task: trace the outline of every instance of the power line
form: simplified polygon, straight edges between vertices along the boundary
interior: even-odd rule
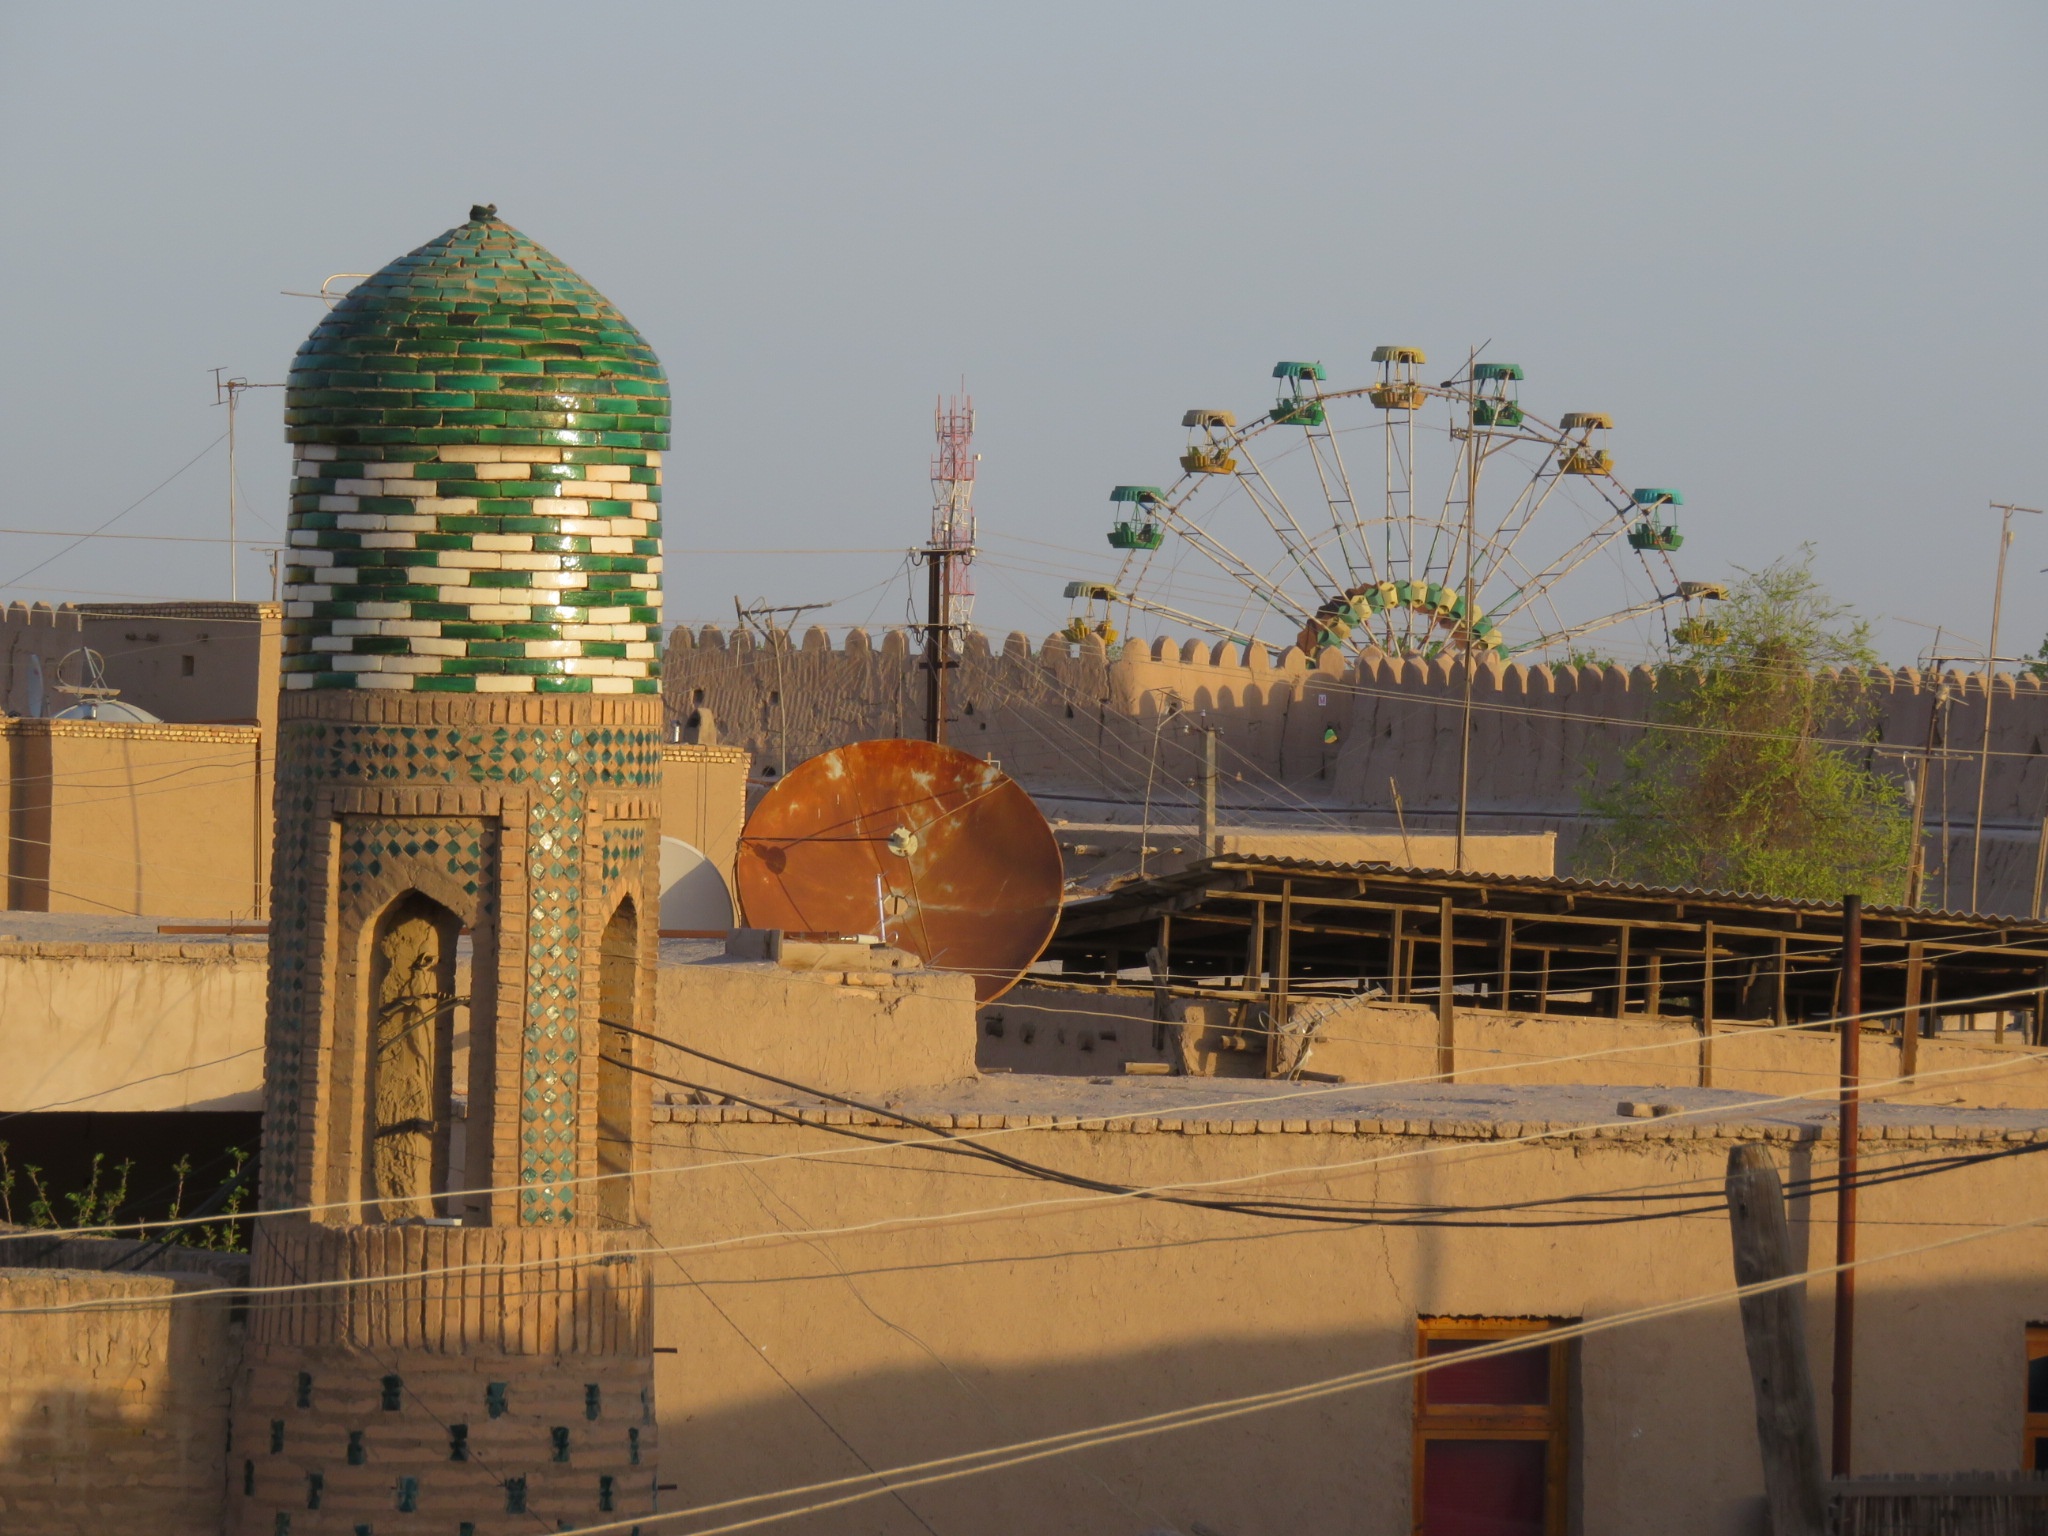
[[[1071,1116],[1072,1128],[1096,1127],[1165,1114],[1186,1118],[1207,1110],[1242,1108],[1248,1101],[1242,1096],[1186,1104],[1140,1107],[1104,1114]],[[1296,1102],[1371,1089],[1382,1090],[1442,1082],[1442,1073],[1431,1073],[1373,1084],[1320,1085],[1260,1096],[1252,1102],[1263,1105]],[[1907,1012],[1905,1005],[1842,1017],[1749,1028],[1743,1034],[1758,1037],[1891,1017]],[[1672,1049],[1672,1041],[1650,1041],[1542,1058],[1552,1066]],[[715,1171],[726,1164],[702,1164],[686,1168],[637,1170],[548,1180],[550,1186],[594,1185],[621,1178],[649,1178],[667,1174]],[[1873,1082],[1874,1087],[1897,1086],[2015,1065],[2040,1065],[2046,1057],[2026,1056],[2017,1063],[2000,1060]],[[360,1201],[335,1201],[247,1212],[249,1220],[308,1215],[356,1208]],[[1628,1120],[1542,1131],[1521,1138],[1494,1140],[1487,1146],[1507,1146],[1553,1138],[1566,1138],[1603,1127],[1639,1127],[1640,1121]],[[1793,1094],[1738,1101],[1681,1112],[1684,1117],[1802,1102],[1811,1094]],[[51,1235],[76,1236],[106,1235],[191,1224],[181,1220],[47,1230]],[[746,1165],[831,1159],[838,1154],[829,1151],[767,1154],[742,1160]],[[520,1193],[532,1185],[522,1184],[442,1191],[446,1198]],[[2035,996],[2037,988],[2023,988],[1951,1001],[1953,1006]],[[1025,1126],[979,1131],[971,1138],[951,1136],[946,1140],[983,1142],[1040,1128]],[[1469,1069],[1461,1075],[1468,1080],[1493,1073],[1526,1070],[1531,1063],[1518,1062]],[[892,1140],[895,1149],[912,1150],[933,1145],[933,1140]],[[829,984],[794,978],[799,984],[823,987]]]
[[[616,1250],[582,1262],[599,1263],[691,1252],[720,1251],[776,1239],[841,1236],[895,1229],[920,1228],[988,1218],[1012,1218],[1033,1212],[1274,1180],[1300,1174],[1319,1176],[1415,1160],[1461,1149],[1461,1143],[1441,1143],[1370,1157],[1137,1187],[1136,1193],[1092,1193],[1060,1198],[1017,1202],[974,1210],[891,1217],[794,1234],[784,1229],[698,1242]],[[445,1265],[404,1274],[354,1276],[303,1284],[249,1288],[245,1295],[286,1294],[309,1290],[338,1291],[378,1285],[407,1284],[441,1276],[484,1271],[502,1273],[574,1262],[550,1258],[525,1262]],[[1534,1131],[1484,1142],[1486,1152],[1502,1152],[1545,1142],[1563,1142],[1614,1129],[1639,1129],[1641,1123],[1633,1118]],[[1954,1077],[2008,1064],[1995,1061],[1903,1077],[1864,1081],[1861,1090],[1866,1100],[1884,1090],[1902,1088],[1909,1092],[1935,1078]],[[1681,1110],[1665,1119],[1669,1122],[1808,1101],[1818,1090]],[[33,1308],[0,1309],[0,1316],[121,1309],[135,1303],[112,1298]],[[185,1223],[133,1223],[125,1227],[72,1229],[61,1235],[166,1227]],[[1265,1097],[1266,1104],[1346,1090],[1340,1086]],[[823,1158],[826,1154],[779,1154],[746,1160],[755,1163]],[[1134,1110],[1103,1117],[1074,1117],[1076,1123],[1132,1118],[1146,1112]],[[608,1178],[644,1176],[632,1172],[552,1183],[589,1183]],[[303,1213],[310,1208],[251,1213],[252,1217]],[[734,1166],[723,1163],[694,1166],[690,1172]],[[898,1144],[910,1148],[936,1145],[928,1140]],[[161,1306],[181,1299],[176,1295],[149,1303]],[[450,1197],[478,1191],[449,1191]],[[1155,1105],[1148,1118],[1161,1114]]]

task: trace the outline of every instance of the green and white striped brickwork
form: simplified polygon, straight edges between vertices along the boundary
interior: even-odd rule
[[[669,391],[657,358],[623,316],[566,266],[485,210],[354,288],[301,347],[288,383],[286,426],[296,454],[285,591],[286,688],[342,687],[465,693],[658,693],[661,579],[661,457],[669,442]]]

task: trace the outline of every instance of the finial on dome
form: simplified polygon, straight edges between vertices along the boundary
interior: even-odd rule
[[[471,207],[469,217],[470,222],[480,222],[490,220],[496,217],[498,211],[496,204],[478,204]]]

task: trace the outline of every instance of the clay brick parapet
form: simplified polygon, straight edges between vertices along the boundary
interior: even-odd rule
[[[1234,646],[1196,640],[1125,643],[1112,658],[1094,637],[1075,646],[1056,634],[1035,646],[1020,632],[1000,642],[970,631],[949,689],[959,711],[950,740],[978,756],[990,755],[1036,796],[1137,801],[1153,786],[1153,809],[1194,810],[1183,785],[1200,770],[1200,737],[1159,728],[1170,709],[1199,714],[1222,732],[1231,777],[1222,790],[1224,822],[1328,812],[1361,817],[1360,827],[1394,831],[1388,781],[1397,780],[1412,831],[1445,833],[1462,800],[1483,832],[1554,832],[1566,868],[1588,821],[1585,790],[1612,781],[1647,719],[1687,681],[1679,667],[1486,663],[1474,674],[1470,776],[1458,773],[1463,688],[1453,661]],[[767,643],[710,628],[671,632],[662,677],[670,723],[708,715],[721,740],[795,761],[864,737],[919,734],[924,696],[915,637],[852,630],[836,648],[820,628]],[[2026,912],[2048,762],[2033,745],[2048,729],[2048,694],[2039,678],[1999,675],[1987,788],[1984,911]],[[1987,690],[1980,675],[1877,668],[1850,676],[1871,717],[1849,733],[1881,747],[1873,767],[1901,782],[1909,756],[1921,751],[1940,688],[1947,687],[1947,740],[1977,744]],[[1975,795],[1974,764],[1955,793]]]
[[[248,1284],[251,1263],[247,1255],[209,1251],[171,1243],[106,1237],[67,1237],[0,1222],[0,1268],[60,1269],[103,1272],[119,1271],[205,1277],[206,1281],[239,1286]]]
[[[342,1283],[266,1296],[250,1312],[250,1338],[259,1342],[459,1354],[480,1349],[520,1355],[636,1356],[652,1348],[645,1269],[625,1251],[645,1244],[644,1232],[550,1227],[324,1226],[275,1222],[258,1224],[255,1242],[254,1286],[298,1286],[310,1279]]]
[[[1782,1142],[1817,1146],[1840,1141],[1837,1126],[1723,1119],[1703,1114],[1621,1124],[1433,1118],[1426,1119],[1336,1115],[1305,1118],[1250,1115],[1226,1117],[1158,1113],[1114,1115],[928,1111],[911,1108],[904,1111],[935,1130],[961,1132],[1044,1130],[1118,1134],[1249,1135],[1340,1135],[1476,1142],[1539,1139],[1616,1142]],[[655,1103],[653,1122],[682,1125],[801,1123],[808,1126],[893,1128],[911,1139],[924,1133],[884,1114],[810,1105],[777,1106],[773,1112],[741,1104]],[[1863,1121],[1858,1144],[2000,1146],[2048,1143],[2048,1127],[2006,1127],[1957,1124],[1882,1124]]]
[[[134,960],[162,963],[190,962],[231,964],[266,963],[268,956],[268,942],[259,938],[216,943],[167,941],[20,940],[0,938],[0,959],[89,960]]]
[[[117,742],[181,742],[229,745],[247,749],[261,746],[264,731],[257,725],[199,725],[35,718],[0,718],[0,740],[17,739],[83,740]]]

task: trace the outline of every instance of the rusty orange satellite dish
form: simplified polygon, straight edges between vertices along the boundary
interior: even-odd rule
[[[1007,991],[1042,952],[1052,935],[1060,909],[1064,870],[1053,832],[1028,794],[995,765],[953,748],[913,740],[870,740],[832,750],[799,764],[761,800],[742,830],[736,872],[739,898],[748,925],[794,933],[875,934],[936,968],[972,974],[979,1002],[987,1002]]]

